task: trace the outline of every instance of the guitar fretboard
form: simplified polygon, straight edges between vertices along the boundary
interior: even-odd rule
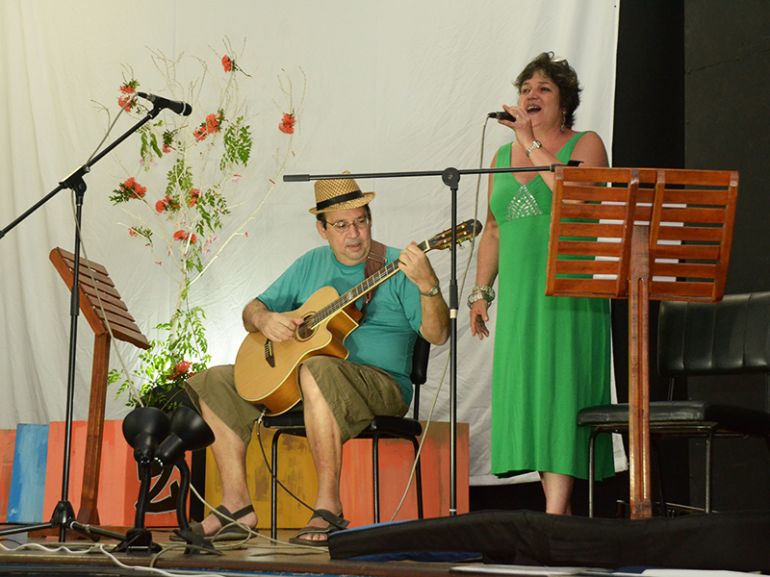
[[[345,292],[332,302],[306,319],[304,324],[312,330],[339,311],[358,299],[392,276],[399,271],[398,267],[399,261],[396,260],[386,265],[357,285]],[[428,252],[429,247],[428,241],[423,241],[417,245],[424,252]]]

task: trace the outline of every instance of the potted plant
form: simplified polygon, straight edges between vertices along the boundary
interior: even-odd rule
[[[154,406],[170,412],[176,407],[183,382],[191,374],[205,369],[210,361],[205,328],[205,312],[200,306],[190,306],[190,296],[195,284],[234,237],[247,235],[246,224],[254,219],[276,185],[292,154],[292,141],[296,120],[292,80],[285,70],[279,80],[279,88],[286,102],[276,115],[277,123],[274,137],[279,139],[274,174],[265,179],[270,185],[261,202],[238,223],[227,222],[232,234],[222,241],[219,236],[227,220],[232,218],[231,207],[240,176],[251,160],[254,139],[244,103],[240,97],[239,82],[253,78],[240,67],[230,46],[225,42],[225,55],[216,55],[216,74],[209,72],[206,60],[193,59],[200,68],[200,79],[190,83],[184,98],[196,103],[191,116],[162,115],[140,128],[140,143],[135,170],[116,186],[110,197],[111,203],[125,210],[132,222],[126,226],[129,238],[143,241],[158,265],[168,267],[177,288],[173,311],[169,320],[156,325],[157,337],[150,341],[150,347],[139,355],[137,368],[130,370],[123,363],[122,370],[111,370],[109,382],[119,385],[118,395],[127,391],[130,406]],[[117,101],[121,114],[143,116],[147,110],[145,103],[136,95],[141,83],[130,72],[120,85]],[[175,62],[156,52],[151,55],[156,68],[168,75],[169,95],[179,94],[180,86],[174,82],[176,66],[183,57]],[[215,82],[214,90],[210,90],[203,80]]]

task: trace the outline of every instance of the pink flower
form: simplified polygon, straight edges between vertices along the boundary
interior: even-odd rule
[[[128,230],[128,235],[131,237],[135,237],[139,235],[134,227],[130,227]]]

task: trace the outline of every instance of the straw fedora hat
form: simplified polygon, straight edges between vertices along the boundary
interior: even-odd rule
[[[308,210],[311,214],[317,214],[330,211],[343,210],[361,207],[372,201],[375,196],[374,192],[362,192],[354,179],[335,179],[331,180],[319,180],[315,182],[314,186],[316,206]]]

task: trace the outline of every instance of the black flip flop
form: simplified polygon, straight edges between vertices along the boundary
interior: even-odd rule
[[[202,537],[210,539],[214,541],[233,541],[242,540],[248,538],[252,532],[257,532],[256,528],[251,528],[251,532],[242,526],[235,523],[230,519],[238,520],[250,513],[255,513],[253,506],[250,504],[235,512],[231,512],[225,506],[221,505],[212,511],[212,514],[218,518],[222,523],[222,528],[210,535],[205,535],[201,523],[197,522],[191,524],[190,528],[193,533]],[[183,539],[174,533],[169,539],[173,541],[182,541]]]
[[[343,530],[349,525],[349,521],[343,518],[342,513],[336,515],[325,509],[315,509],[310,520],[317,518],[321,518],[328,523],[327,527],[317,527],[308,525],[299,531],[296,536],[289,539],[289,543],[293,544],[318,547],[326,547],[328,544],[328,535]],[[321,540],[311,540],[301,538],[305,535],[323,535],[327,535],[327,539]]]

